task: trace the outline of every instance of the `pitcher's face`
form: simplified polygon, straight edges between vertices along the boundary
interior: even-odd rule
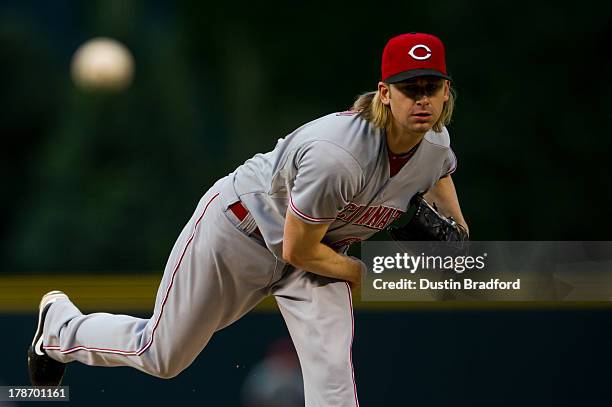
[[[430,130],[439,119],[445,103],[449,98],[450,87],[448,80],[432,76],[423,76],[392,84],[379,83],[379,89],[381,93],[381,101],[390,106],[394,124],[400,131],[406,131],[410,133],[424,133]]]

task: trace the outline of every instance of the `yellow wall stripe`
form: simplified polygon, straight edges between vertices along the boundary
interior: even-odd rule
[[[84,312],[135,312],[148,314],[152,312],[159,283],[161,279],[161,273],[144,273],[140,274],[63,274],[59,275],[47,274],[0,275],[0,312],[9,313],[36,313],[41,296],[52,289],[58,289],[67,293],[78,307]],[[436,302],[360,302],[355,294],[355,309],[360,310],[386,311],[409,310],[495,310],[566,309],[612,309],[612,302]],[[271,296],[258,305],[255,311],[264,312],[277,311],[276,303]]]

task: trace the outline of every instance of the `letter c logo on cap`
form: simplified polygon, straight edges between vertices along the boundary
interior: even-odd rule
[[[413,46],[408,53],[411,57],[417,60],[425,60],[431,57],[432,53],[430,48],[423,44],[420,44]],[[426,54],[422,56],[418,56],[414,53],[417,49],[421,48],[425,50]]]

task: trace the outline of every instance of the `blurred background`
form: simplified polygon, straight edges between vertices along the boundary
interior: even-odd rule
[[[304,1],[256,3],[238,0],[230,4],[189,1],[1,1],[0,6],[0,103],[2,218],[0,225],[0,323],[6,356],[0,357],[0,383],[27,385],[25,351],[34,329],[36,304],[43,293],[52,288],[65,289],[85,311],[109,311],[149,316],[158,282],[170,248],[204,192],[216,181],[256,153],[272,150],[277,139],[316,117],[348,108],[358,94],[376,87],[382,50],[390,36],[411,31],[431,32],[446,44],[448,67],[458,94],[457,109],[449,130],[459,166],[454,178],[474,240],[610,240],[609,213],[612,204],[607,163],[612,145],[610,126],[610,2],[478,1],[313,3]],[[606,304],[486,307],[408,306],[357,304],[354,357],[362,406],[448,405],[568,405],[612,402],[606,376],[599,373],[612,362],[609,350],[611,314]],[[188,404],[235,406],[249,405],[255,375],[276,352],[289,356],[289,346],[271,346],[286,340],[287,331],[273,303],[268,303],[217,335],[191,368],[172,381],[161,381],[124,368],[108,369],[71,365],[66,378],[75,405],[184,400]],[[135,65],[133,84],[119,93],[87,92],[75,86],[70,75],[72,56],[82,43],[100,35],[120,40],[133,54]]]

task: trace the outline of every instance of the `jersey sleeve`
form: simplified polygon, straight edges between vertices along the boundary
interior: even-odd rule
[[[447,157],[446,157],[440,178],[443,178],[450,175],[456,171],[457,165],[457,159],[455,154],[452,149],[449,148]]]
[[[441,174],[440,179],[448,176],[452,174],[456,171],[457,165],[457,158],[450,145],[450,135],[448,129],[445,127],[443,127],[442,132],[438,133],[441,139],[441,145],[448,147],[447,157],[445,159]]]
[[[363,172],[357,160],[347,151],[332,143],[324,141],[316,141],[304,147],[295,154],[294,164],[297,170],[289,196],[289,207],[294,214],[306,223],[316,224],[321,223],[331,223],[339,212],[347,205],[359,190]]]

